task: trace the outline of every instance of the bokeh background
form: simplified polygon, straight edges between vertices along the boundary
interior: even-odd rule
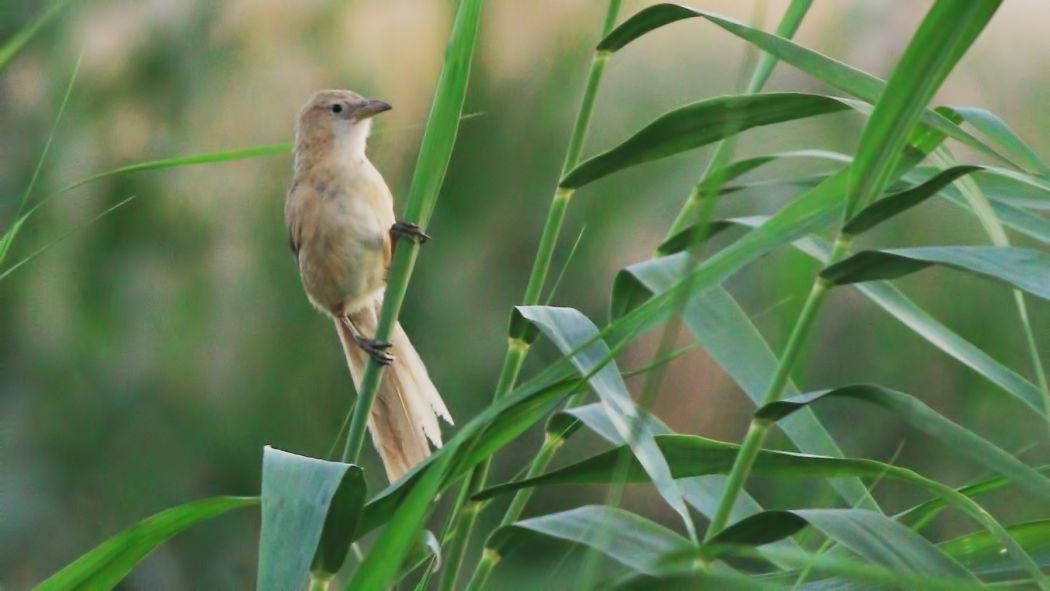
[[[259,487],[261,447],[266,444],[320,457],[327,453],[353,392],[331,324],[313,311],[303,297],[282,224],[282,203],[291,161],[280,156],[116,177],[61,196],[45,206],[21,234],[7,265],[73,231],[70,237],[0,282],[0,587],[24,590],[118,530],[165,507],[215,494],[253,494]],[[295,112],[315,89],[338,86],[390,101],[396,108],[378,120],[369,151],[396,195],[405,195],[451,20],[452,1],[76,0],[0,76],[0,223],[6,229],[35,166],[77,56],[83,55],[78,79],[33,199],[95,172],[138,161],[276,143],[290,138]],[[600,0],[487,1],[464,123],[402,319],[454,413],[463,423],[489,401],[504,347],[507,312],[521,296],[605,8]],[[821,320],[797,379],[807,389],[870,380],[917,394],[937,409],[1029,459],[1039,456],[1047,427],[996,388],[936,350],[854,293],[837,291]],[[612,279],[621,267],[651,255],[710,153],[701,150],[616,175],[581,191],[571,205],[557,265],[581,232],[580,245],[552,302],[579,308],[600,323],[606,316]],[[741,41],[702,22],[685,22],[649,36],[614,57],[606,73],[586,154],[610,146],[672,106],[740,90],[752,56]],[[1050,156],[1050,38],[1044,32],[1050,8],[1038,0],[1009,0],[945,85],[937,102],[987,107],[1000,115],[1045,158]],[[197,527],[156,551],[122,586],[127,589],[245,589],[253,583],[259,518],[247,510]],[[818,0],[796,36],[802,43],[881,76],[887,75],[930,2]],[[929,270],[899,284],[943,322],[1026,376],[1033,376],[1008,289],[955,274]],[[655,411],[678,430],[739,440],[749,411],[739,390],[701,350],[672,365]],[[981,472],[886,415],[843,405],[821,413],[848,453],[896,461],[948,482],[963,483]],[[760,260],[728,284],[776,348],[782,343],[816,267],[800,255],[786,251]],[[842,114],[749,132],[738,145],[741,156],[809,146],[852,151],[863,120]],[[984,243],[976,221],[948,204],[929,203],[869,237],[869,244]],[[558,580],[571,565],[562,546],[524,550],[497,568],[497,588],[521,586],[520,570]],[[772,28],[787,3],[695,0],[689,3]],[[37,0],[1,0],[0,39],[7,39],[42,10]],[[600,490],[558,488],[538,495],[531,508],[548,510],[601,500]],[[769,211],[791,195],[773,190],[726,199],[720,214]],[[828,496],[803,481],[789,489],[764,488],[759,479],[756,494],[775,507]],[[535,432],[506,449],[493,473],[506,478],[524,464],[539,438]],[[829,91],[791,66],[781,66],[767,87],[771,90]],[[666,521],[667,515],[650,491],[630,487],[625,503]],[[919,500],[911,489],[882,484],[878,492],[889,510]],[[1007,494],[989,499],[1008,522],[1034,509]],[[1033,326],[1047,351],[1050,306],[1032,302]],[[645,364],[653,343],[646,341],[620,359],[624,370]],[[137,199],[98,222],[73,232],[105,208],[132,194]],[[582,435],[561,462],[598,447]],[[384,485],[375,455],[368,454],[373,491]],[[620,20],[650,3],[626,0]],[[538,348],[534,365],[554,358],[551,349]],[[939,535],[952,535],[956,524],[944,520]],[[822,170],[820,165],[799,166],[798,173]]]

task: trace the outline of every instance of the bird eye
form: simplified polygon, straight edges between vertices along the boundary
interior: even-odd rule
[[[333,104],[331,107],[331,111],[336,114],[340,114],[343,110],[343,106],[342,105],[337,103],[338,104]]]

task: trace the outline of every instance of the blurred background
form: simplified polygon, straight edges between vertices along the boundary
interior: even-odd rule
[[[331,324],[311,309],[303,295],[283,228],[282,201],[290,176],[290,157],[280,156],[115,177],[60,196],[45,206],[21,234],[5,266],[74,231],[68,238],[0,282],[0,587],[26,589],[119,530],[161,509],[210,495],[257,493],[263,444],[323,458],[352,399],[352,386]],[[377,121],[369,152],[396,195],[405,195],[451,20],[452,1],[85,0],[74,3],[0,74],[0,229],[12,222],[79,54],[83,54],[79,77],[32,199],[96,172],[148,160],[289,141],[296,111],[316,88],[349,88],[395,105]],[[465,120],[402,319],[460,424],[489,402],[503,353],[508,312],[521,296],[605,9],[599,0],[487,1]],[[871,380],[918,395],[940,411],[1013,451],[1045,438],[1046,427],[1010,397],[931,346],[855,293],[841,289],[831,300],[796,378],[807,389]],[[582,232],[578,249],[552,302],[578,308],[601,324],[607,316],[611,282],[620,267],[650,257],[710,154],[700,150],[616,175],[581,191],[573,200],[555,266]],[[620,52],[609,64],[585,154],[609,147],[669,108],[711,96],[739,92],[753,59],[743,42],[704,22],[688,21],[667,27]],[[1037,0],[1009,0],[945,85],[937,102],[990,108],[1046,158],[1050,157],[1049,6]],[[162,547],[122,585],[127,589],[244,589],[254,581],[258,516],[245,510],[196,527]],[[930,2],[816,1],[796,39],[878,76],[887,76]],[[901,280],[900,286],[941,321],[1024,375],[1034,380],[1008,289],[938,270]],[[740,390],[701,350],[673,364],[655,410],[677,430],[739,441],[750,410]],[[847,453],[897,462],[951,483],[962,484],[982,473],[883,413],[829,406],[821,413]],[[778,350],[816,269],[811,260],[786,250],[756,262],[728,285]],[[748,132],[738,146],[741,157],[800,147],[852,151],[863,120],[855,114],[840,114]],[[932,201],[867,238],[869,244],[985,243],[976,220],[951,205]],[[493,588],[514,588],[520,568],[557,580],[573,562],[554,544],[519,553],[499,566]],[[694,0],[688,3],[773,29],[787,1]],[[537,496],[531,509],[548,511],[602,500],[600,490],[556,487]],[[791,194],[773,191],[736,195],[719,206],[722,215],[771,211]],[[7,39],[40,13],[41,1],[2,0],[0,40]],[[802,480],[792,489],[764,488],[758,479],[755,494],[774,507],[828,497]],[[526,462],[540,438],[535,432],[510,446],[498,459],[493,477],[508,478]],[[767,89],[830,92],[790,66],[779,66]],[[645,487],[628,488],[626,503],[670,524],[674,520]],[[878,491],[888,511],[921,500],[912,489],[882,483]],[[989,500],[1005,521],[1024,518],[1032,508],[1006,494]],[[1048,351],[1049,305],[1031,302],[1032,323]],[[652,338],[624,353],[621,369],[644,366],[654,345]],[[562,463],[599,447],[582,434],[558,460]],[[374,453],[365,458],[373,491],[385,485]],[[133,194],[136,200],[78,232],[97,213]],[[531,367],[555,358],[551,348],[538,347]],[[942,537],[960,531],[947,519],[932,530]],[[620,21],[650,3],[627,0]],[[824,171],[827,165],[806,163],[793,173]]]

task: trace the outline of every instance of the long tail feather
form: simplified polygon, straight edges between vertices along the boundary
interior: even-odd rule
[[[442,445],[440,427],[437,420],[439,416],[451,424],[452,419],[436,388],[430,379],[424,364],[401,327],[398,323],[393,331],[391,352],[395,361],[387,368],[370,413],[368,426],[374,443],[381,456],[390,482],[396,481],[405,473],[430,455],[430,444],[437,448]],[[350,329],[340,319],[335,322],[355,386],[359,388],[368,359],[367,355],[357,344]],[[371,305],[347,317],[357,333],[369,337],[375,334],[382,298],[378,297]]]

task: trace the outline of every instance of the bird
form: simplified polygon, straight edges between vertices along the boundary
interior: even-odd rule
[[[430,455],[432,449],[443,445],[438,417],[452,425],[452,418],[420,357],[399,323],[394,326],[390,342],[378,342],[374,337],[383,300],[391,256],[399,239],[412,239],[423,243],[429,238],[418,225],[395,220],[393,197],[384,179],[365,154],[373,117],[392,108],[388,102],[366,98],[350,90],[324,90],[315,93],[301,109],[296,122],[293,177],[285,199],[285,218],[289,240],[309,302],[333,319],[353,381],[359,390],[369,356],[387,367],[368,418],[368,427],[390,482],[394,482]]]

